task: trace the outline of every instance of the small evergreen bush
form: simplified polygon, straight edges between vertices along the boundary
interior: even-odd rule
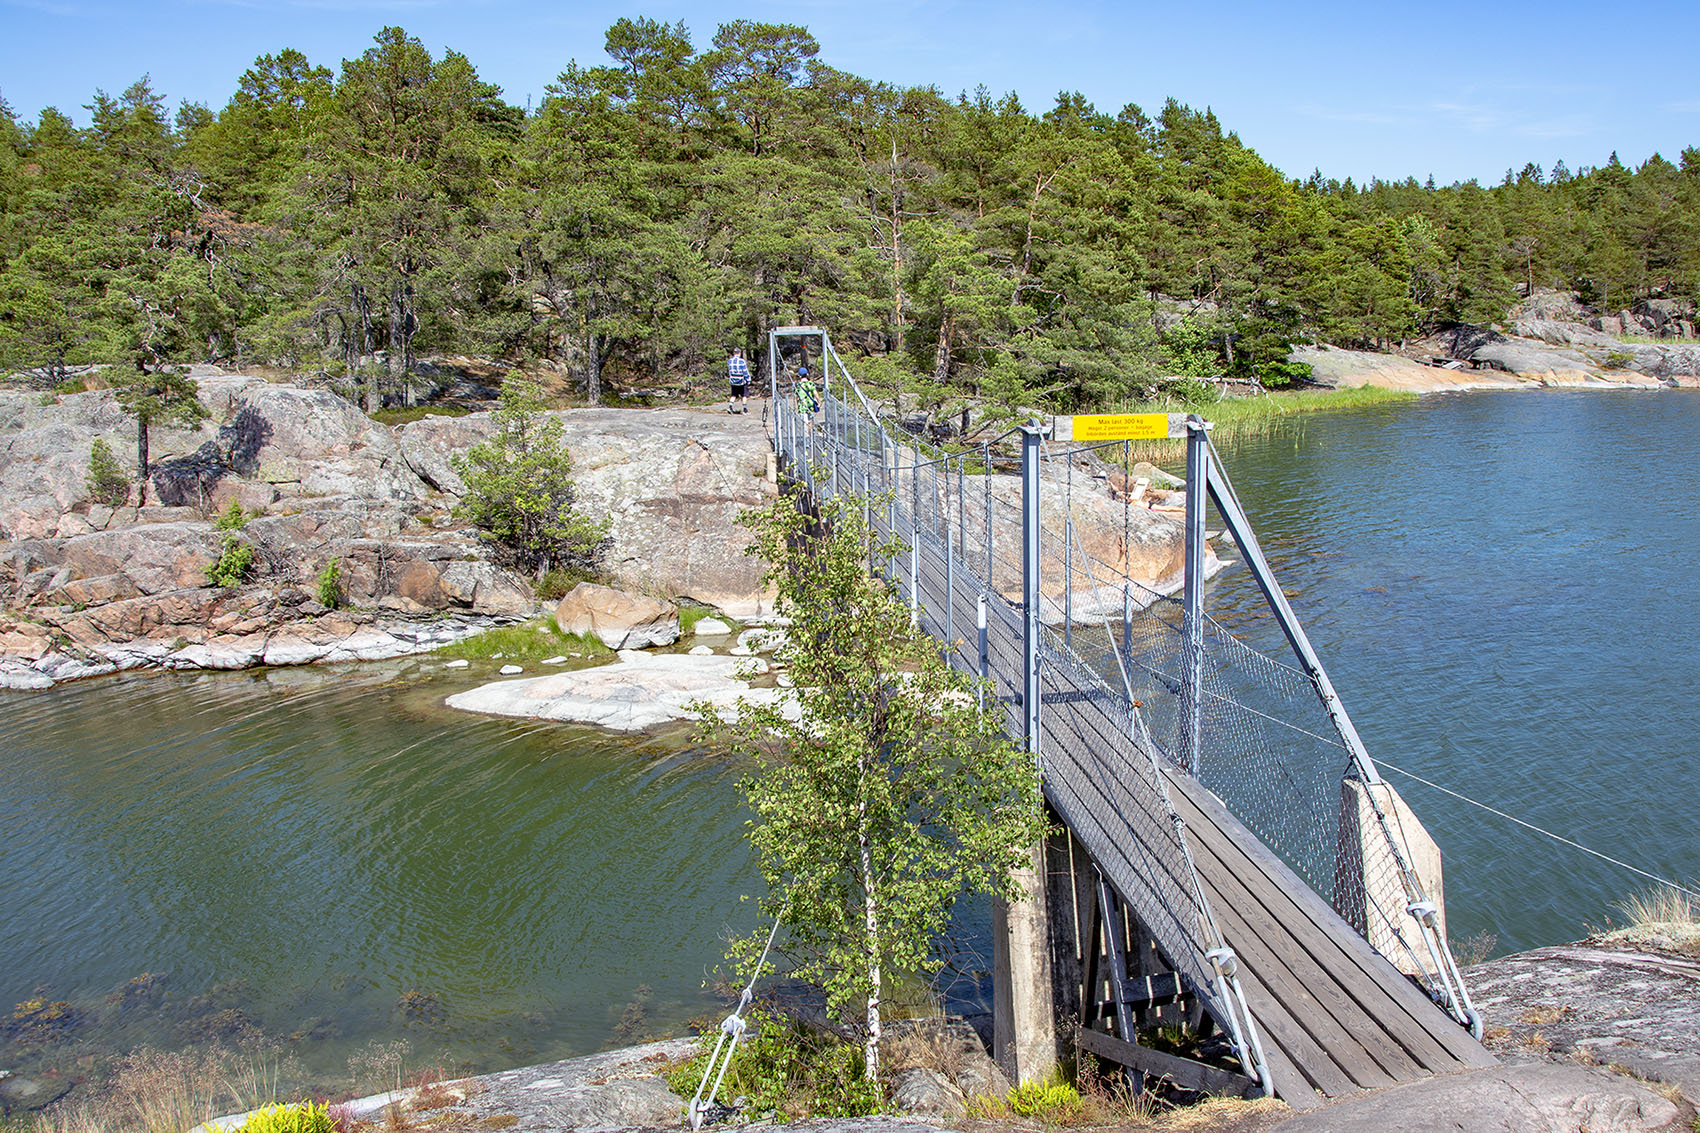
[[[333,609],[339,608],[343,603],[342,574],[339,560],[333,559],[326,563],[316,578],[316,599],[323,606]]]
[[[242,507],[239,501],[232,500],[225,511],[218,516],[214,522],[215,529],[226,532],[233,532],[245,528],[250,516]]]
[[[221,587],[234,587],[240,585],[251,572],[255,555],[253,547],[243,541],[233,532],[225,532],[219,557],[206,567],[206,576],[211,585]]]
[[[1259,382],[1266,388],[1285,388],[1297,382],[1307,382],[1312,378],[1313,368],[1310,363],[1279,361],[1267,361],[1254,366],[1254,373]]]
[[[128,498],[130,485],[129,478],[118,462],[111,449],[103,439],[97,437],[91,445],[89,467],[86,483],[91,498],[96,502],[115,507],[122,505]]]

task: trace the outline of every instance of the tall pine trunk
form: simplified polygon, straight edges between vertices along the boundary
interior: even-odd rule
[[[149,430],[146,416],[137,415],[137,429],[138,507],[145,506],[148,477],[149,453]]]
[[[606,336],[587,329],[586,338],[586,390],[588,403],[594,406],[600,404],[602,383],[602,369],[607,343]]]
[[[942,386],[948,377],[953,334],[953,319],[947,315],[941,321],[937,338],[933,371],[933,381]]]
[[[406,388],[405,308],[402,283],[398,281],[391,285],[389,307],[388,348],[386,355],[386,369],[391,389]]]
[[[371,351],[371,304],[363,285],[356,283],[351,287],[351,304],[355,318],[355,331],[349,332],[347,348],[349,356],[348,367],[351,375],[359,375],[362,389],[363,408],[369,414],[378,408],[377,400],[376,375],[371,373],[361,373],[364,361]]]

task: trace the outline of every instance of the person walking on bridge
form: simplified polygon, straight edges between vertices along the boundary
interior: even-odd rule
[[[747,412],[746,398],[750,376],[750,370],[741,347],[734,347],[727,363],[727,370],[730,389],[728,412],[734,414]]]

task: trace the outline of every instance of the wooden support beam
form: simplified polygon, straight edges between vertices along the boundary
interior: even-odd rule
[[[1122,991],[1126,1004],[1136,1007],[1144,1007],[1177,1002],[1189,995],[1177,974],[1171,972],[1141,977],[1129,977],[1124,983]],[[1098,1009],[1102,1011],[1114,1006],[1111,1000],[1099,1000]]]
[[[1226,1097],[1254,1098],[1262,1095],[1262,1088],[1258,1082],[1244,1075],[1138,1045],[1094,1030],[1082,1029],[1075,1034],[1079,1050],[1146,1074],[1167,1078],[1184,1088]]]

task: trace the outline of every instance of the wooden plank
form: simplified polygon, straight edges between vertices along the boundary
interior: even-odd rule
[[[1123,991],[1127,996],[1126,1002],[1132,1005],[1141,1006],[1172,1002],[1187,994],[1177,973],[1170,972],[1128,978]]]
[[[1180,879],[1172,871],[1176,868],[1171,859],[1178,859],[1178,854],[1158,853],[1160,847],[1144,847],[1143,864],[1158,876],[1149,881],[1127,860],[1125,847],[1114,844],[1091,816],[1086,802],[1075,789],[1080,784],[1071,777],[1070,781],[1047,780],[1045,793],[1060,814],[1064,815],[1090,854],[1109,871],[1122,897],[1134,901],[1136,907],[1147,906],[1146,921],[1162,915],[1166,923],[1173,923],[1173,918],[1152,906],[1161,905],[1162,898],[1149,887],[1165,877],[1172,886],[1179,886]],[[1119,858],[1124,867],[1121,871],[1114,869]]]
[[[1201,821],[1188,825],[1189,844],[1207,886],[1213,891],[1213,908],[1230,910],[1246,927],[1247,939],[1228,936],[1228,941],[1247,962],[1260,966],[1277,966],[1290,976],[1291,982],[1270,976],[1267,981],[1327,1046],[1343,1040],[1361,1047],[1385,1074],[1398,1081],[1419,1075],[1423,1063],[1384,1031],[1385,1017],[1398,1014],[1398,1006],[1360,974],[1339,965],[1330,968],[1326,948],[1320,956],[1305,946],[1305,938],[1318,936],[1315,926],[1283,898],[1269,878],[1255,874],[1247,859],[1238,857],[1222,832]],[[1344,1063],[1363,1087],[1384,1084],[1380,1074],[1354,1065],[1348,1054]],[[1355,978],[1363,984],[1350,996],[1344,983]],[[1445,1057],[1435,1045],[1433,1053]],[[1342,1040],[1338,1031],[1352,1037]]]
[[[1420,1075],[1418,1065],[1387,1039],[1375,1018],[1357,1009],[1333,984],[1333,976],[1298,946],[1283,923],[1260,914],[1268,912],[1258,898],[1215,858],[1207,839],[1191,838],[1192,848],[1223,935],[1241,960],[1242,974],[1248,968],[1358,1088],[1375,1088]],[[1251,1003],[1253,1018],[1260,1020],[1268,1005]]]
[[[1262,1084],[1244,1075],[1171,1054],[1144,1047],[1094,1030],[1082,1029],[1076,1033],[1076,1043],[1080,1050],[1142,1072],[1167,1078],[1186,1088],[1225,1097],[1254,1098],[1262,1095]]]
[[[1266,984],[1267,970],[1246,962],[1241,964],[1239,978],[1250,1012],[1266,1047],[1272,1044],[1284,1051],[1309,1084],[1329,1098],[1337,1098],[1356,1092],[1359,1087],[1350,1074],[1336,1061],[1333,1053],[1319,1041],[1286,998],[1273,993]],[[1230,942],[1254,935],[1232,910],[1218,907],[1214,910],[1218,922]]]
[[[1189,823],[1201,821],[1218,831],[1243,860],[1238,865],[1268,877],[1274,893],[1316,931],[1307,934],[1314,954],[1321,956],[1326,967],[1359,973],[1364,978],[1349,980],[1347,990],[1374,988],[1381,994],[1359,1002],[1383,1022],[1419,1063],[1435,1070],[1433,1048],[1435,1044],[1460,1065],[1478,1067],[1497,1065],[1497,1060],[1407,978],[1370,947],[1337,913],[1239,823],[1219,800],[1182,774],[1169,772],[1173,798]],[[1395,1004],[1400,1010],[1394,1014],[1387,1009]]]

